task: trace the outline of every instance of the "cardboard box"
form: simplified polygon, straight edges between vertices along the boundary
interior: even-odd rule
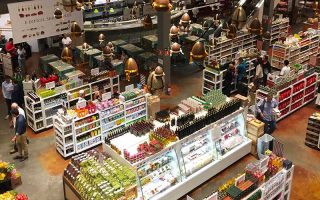
[[[19,176],[15,178],[11,178],[11,185],[12,189],[14,189],[18,186],[22,184],[21,176]]]
[[[256,144],[253,140],[251,148],[251,153],[250,151],[251,155],[255,156],[259,155],[257,153],[257,142]]]
[[[242,105],[242,107],[244,107],[248,106],[249,101],[248,98],[239,94],[238,94],[234,96],[236,97],[235,98],[240,100]]]
[[[247,132],[251,134],[252,135],[259,137],[263,135],[264,133],[264,123],[261,121],[257,119],[253,120],[252,120],[248,122],[247,123]]]
[[[160,111],[160,98],[157,96],[149,96],[147,101],[148,101],[147,105],[148,113],[148,118],[149,120],[151,116],[154,120],[155,118],[155,114]]]

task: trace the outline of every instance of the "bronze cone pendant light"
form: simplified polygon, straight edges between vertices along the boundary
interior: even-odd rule
[[[245,11],[240,5],[239,7],[237,7],[233,13],[231,18],[232,24],[234,24],[238,30],[242,29],[242,28],[246,23],[247,19]]]

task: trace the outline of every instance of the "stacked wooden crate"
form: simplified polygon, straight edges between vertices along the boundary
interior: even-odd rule
[[[320,113],[315,113],[309,117],[307,129],[306,134],[305,145],[312,148],[319,150],[320,150]]]
[[[248,139],[249,137],[252,141],[251,154],[255,156],[257,156],[257,142],[258,138],[262,136],[264,133],[264,123],[258,120],[259,119],[253,119],[255,120],[248,121],[247,124],[247,131]]]

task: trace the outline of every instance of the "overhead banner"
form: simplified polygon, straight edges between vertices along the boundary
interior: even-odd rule
[[[72,12],[67,12],[61,4],[62,1],[52,0],[35,0],[33,1],[28,1],[16,3],[12,3],[8,4],[8,7],[12,28],[14,43],[19,43],[39,39],[58,35],[63,34],[67,34],[71,32],[71,23],[76,21],[83,31],[83,15],[82,11],[78,11],[74,9]],[[62,12],[62,18],[58,19],[54,17],[55,8],[59,8]]]

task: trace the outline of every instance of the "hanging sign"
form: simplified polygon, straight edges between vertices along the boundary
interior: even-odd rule
[[[64,7],[58,1],[46,0],[35,0],[31,1],[27,1],[15,3],[11,3],[7,4],[9,12],[12,28],[14,43],[18,43],[45,38],[57,35],[65,34],[69,34],[71,31],[71,24],[74,20],[83,30],[83,15],[82,11],[78,11],[74,9],[72,12],[68,12],[64,9],[70,9],[70,7]],[[55,18],[54,14],[57,7],[60,9],[63,14],[59,17]]]

